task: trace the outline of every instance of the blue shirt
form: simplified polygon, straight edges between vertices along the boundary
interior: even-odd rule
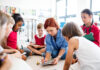
[[[61,49],[66,49],[68,45],[68,44],[65,39],[62,35],[61,30],[59,28],[58,30],[56,38],[56,42],[54,39],[54,37],[49,34],[47,35],[45,41],[46,39],[46,52],[52,53],[53,50],[58,50],[59,51]]]

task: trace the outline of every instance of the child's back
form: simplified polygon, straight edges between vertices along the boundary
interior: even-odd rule
[[[80,64],[81,70],[100,70],[100,65],[99,67],[100,63],[100,48],[96,45],[90,41],[86,39],[83,37],[74,37],[77,38],[79,41],[79,47],[76,51],[76,55]]]

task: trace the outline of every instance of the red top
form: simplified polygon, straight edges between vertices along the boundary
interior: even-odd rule
[[[17,49],[17,32],[12,31],[9,35],[7,39],[7,45],[12,48],[15,49]]]
[[[92,25],[89,27],[83,26],[85,25],[81,26],[84,32],[84,33],[89,34],[91,31],[93,33],[94,41],[93,42],[97,45],[99,46],[99,28],[93,24],[94,25]]]
[[[34,36],[35,40],[35,44],[38,45],[46,45],[44,44],[46,35],[44,35],[44,36],[40,38],[36,35]]]

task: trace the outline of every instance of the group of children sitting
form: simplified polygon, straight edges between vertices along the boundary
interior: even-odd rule
[[[34,36],[34,43],[30,42],[30,45],[27,46],[27,48],[24,49],[19,48],[17,44],[17,32],[18,32],[18,30],[21,28],[22,25],[23,25],[23,22],[24,22],[23,18],[21,16],[20,14],[17,13],[12,15],[12,17],[5,13],[1,11],[0,11],[0,30],[2,31],[0,32],[0,70],[8,70],[9,69],[8,60],[9,60],[7,55],[7,56],[4,58],[4,55],[3,54],[6,53],[9,54],[10,56],[13,56],[13,57],[20,58],[24,60],[26,60],[29,55],[32,55],[34,53],[34,54],[43,55],[44,52],[45,52],[45,46],[47,46],[45,45],[45,37],[46,37],[46,35],[43,35],[43,28],[44,27],[42,23],[38,24],[37,29],[38,30],[38,34]],[[4,61],[2,61],[2,58],[5,59],[5,62]],[[5,62],[7,62],[7,64]],[[9,64],[11,63],[9,62]],[[26,53],[23,53],[26,52]],[[27,51],[27,50],[29,50]]]
[[[70,22],[64,25],[63,29],[61,30],[58,24],[54,18],[50,18],[46,19],[45,23],[44,24],[40,23],[37,25],[37,29],[38,35],[37,33],[34,37],[34,42],[30,42],[30,45],[26,46],[28,47],[24,49],[20,49],[17,44],[17,33],[18,31],[22,25],[24,21],[20,14],[13,14],[11,18],[9,15],[7,15],[1,11],[0,12],[0,31],[1,29],[0,36],[0,59],[3,53],[11,54],[9,55],[19,58],[23,58],[21,59],[26,60],[28,55],[29,56],[33,54],[33,53],[39,55],[43,56],[46,58],[44,59],[43,57],[42,61],[41,59],[42,63],[49,61],[52,57],[53,59],[52,64],[57,64],[60,59],[66,59],[65,62],[64,69],[62,70],[68,70],[70,66],[70,64],[77,62],[79,62],[80,68],[80,70],[98,70],[100,69],[99,64],[100,66],[100,58],[99,53],[100,55],[99,40],[100,39],[99,34],[100,30],[98,28],[91,20],[92,18],[92,12],[88,9],[84,9],[81,14],[82,19],[84,23],[84,25],[80,27],[83,29],[84,33],[84,35],[74,22]],[[0,70],[9,70],[4,67],[2,67],[6,65],[7,64],[3,64],[0,66]],[[46,30],[48,34],[46,35],[44,35],[44,29]],[[75,58],[74,59],[74,54],[77,57]],[[23,53],[26,52],[26,54]],[[15,25],[14,23],[15,21]]]

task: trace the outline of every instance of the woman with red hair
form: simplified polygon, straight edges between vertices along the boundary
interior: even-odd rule
[[[50,18],[46,19],[44,26],[44,27],[48,33],[48,36],[47,34],[45,41],[46,39],[46,50],[45,59],[42,59],[42,63],[46,62],[51,59],[49,58],[51,57],[55,59],[53,61],[52,64],[57,64],[60,59],[65,59],[67,51],[67,45],[68,45],[66,41],[62,35],[61,30],[59,28],[58,24],[55,20],[54,18]]]

